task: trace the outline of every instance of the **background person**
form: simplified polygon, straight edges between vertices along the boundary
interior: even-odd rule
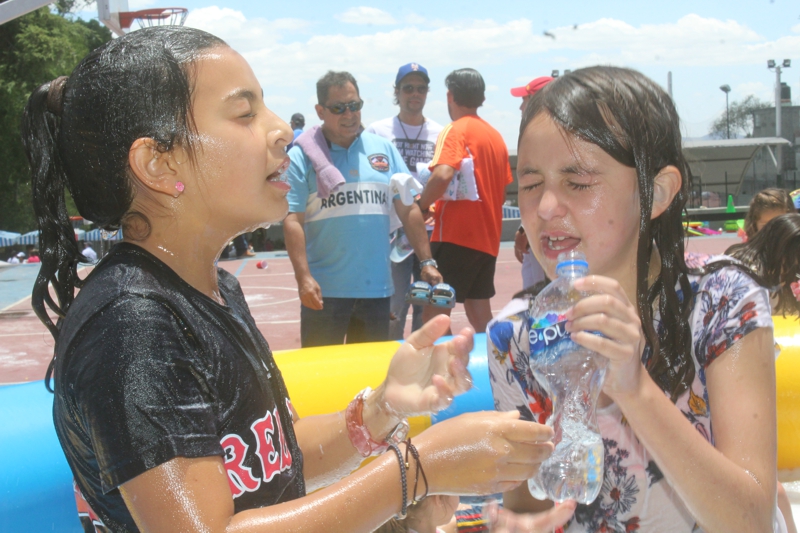
[[[514,236],[514,251],[516,259],[522,263],[522,271],[523,289],[526,289],[545,279],[545,275],[541,266],[532,254],[527,238],[524,231],[524,227],[521,224]],[[517,87],[511,89],[511,95],[517,97],[521,97],[520,111],[524,114],[525,109],[530,98],[539,90],[555,79],[548,76],[542,76],[534,79],[525,86]]]
[[[24,252],[20,251],[9,258],[7,262],[10,264],[19,264],[23,262],[25,260],[26,256]]]
[[[304,116],[300,113],[296,113],[292,115],[290,122],[290,126],[293,131],[293,138],[292,142],[287,147],[287,152],[291,149],[294,144],[294,142],[301,133],[302,135],[305,124],[305,120]]]
[[[317,83],[317,113],[323,123],[319,130],[312,128],[296,141],[301,144],[306,135],[316,142],[310,148],[328,146],[335,173],[317,174],[305,149],[298,144],[289,153],[291,163],[287,172],[291,190],[288,197],[290,213],[284,222],[285,242],[295,272],[301,303],[301,346],[306,347],[348,343],[384,341],[389,339],[390,297],[393,293],[389,255],[389,214],[393,204],[411,244],[422,261],[430,260],[431,254],[422,213],[414,202],[408,207],[390,194],[389,182],[392,175],[399,172],[409,174],[406,166],[394,145],[382,137],[361,130],[361,100],[355,78],[350,73],[329,71]],[[421,276],[427,281],[437,284],[441,277],[434,263],[423,266]]]
[[[438,138],[434,157],[430,164],[432,172],[419,201],[420,208],[425,212],[435,203],[434,217],[435,227],[432,236],[431,250],[445,281],[455,289],[457,302],[463,303],[469,322],[476,331],[484,331],[492,316],[490,298],[495,295],[494,276],[502,228],[502,206],[505,201],[505,187],[513,181],[506,146],[500,133],[478,116],[477,111],[485,99],[485,82],[475,69],[464,68],[452,72],[446,77],[448,111],[453,122],[445,127]],[[474,164],[474,177],[481,201],[456,200],[448,201],[440,199],[462,165],[463,159],[472,157]],[[450,314],[450,309],[427,306],[423,314],[426,321],[437,314]]]
[[[55,354],[44,383],[55,377],[53,417],[57,434],[73,474],[86,530],[109,531],[253,532],[274,531],[369,533],[414,499],[415,465],[403,486],[405,443],[380,455],[390,432],[408,415],[439,410],[469,385],[466,367],[472,344],[469,328],[443,345],[431,345],[450,325],[446,317],[432,322],[410,337],[391,362],[385,382],[374,391],[363,390],[342,413],[299,419],[267,343],[256,326],[235,276],[214,266],[220,252],[233,236],[258,225],[279,221],[288,211],[285,149],[292,131],[264,105],[261,86],[246,61],[216,36],[188,27],[143,28],[107,43],[90,53],[71,74],[38,87],[27,102],[22,124],[25,151],[32,168],[33,201],[41,226],[42,262],[32,296],[33,308],[55,338]],[[550,428],[518,420],[518,413],[472,413],[435,425],[414,439],[425,472],[429,494],[496,492],[528,478],[552,449]],[[82,284],[76,274],[80,253],[71,225],[63,216],[68,189],[80,213],[108,231],[123,227],[125,236]],[[363,468],[348,475],[370,453],[380,456]],[[63,317],[53,324],[46,308]]]
[[[437,138],[442,129],[441,125],[425,117],[423,112],[429,90],[430,81],[427,69],[416,63],[410,63],[399,67],[395,81],[394,90],[395,104],[399,106],[399,114],[373,123],[365,130],[390,140],[394,144],[412,176],[418,178],[417,163],[429,163],[433,158]],[[390,301],[390,339],[403,339],[409,305],[406,301],[406,293],[411,281],[421,280],[421,269],[418,257],[413,253],[401,262],[391,262],[392,278],[395,290]],[[416,331],[422,324],[423,306],[414,305],[413,310],[411,332]]]
[[[795,213],[796,209],[788,191],[782,189],[772,188],[768,188],[760,191],[753,197],[750,203],[748,212],[745,218],[744,229],[748,239],[753,237],[769,220],[786,213]]]
[[[94,250],[89,242],[85,241],[83,244],[83,248],[82,253],[87,262],[92,263],[96,263],[98,259],[97,253]]]

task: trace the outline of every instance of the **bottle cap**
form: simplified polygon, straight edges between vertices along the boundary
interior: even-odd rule
[[[574,250],[569,250],[571,251],[559,255],[556,269],[557,271],[563,268],[580,267],[588,269],[589,266],[584,253]]]

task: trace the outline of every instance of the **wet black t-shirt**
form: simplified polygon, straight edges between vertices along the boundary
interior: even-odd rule
[[[56,347],[54,420],[56,431],[79,488],[91,508],[81,510],[85,527],[114,531],[138,531],[117,487],[144,472],[177,457],[223,456],[236,512],[295,499],[305,494],[302,472],[302,457],[294,435],[288,395],[269,348],[253,320],[236,278],[218,268],[220,292],[227,305],[221,305],[191,287],[164,263],[136,245],[121,243],[93,270],[60,326],[61,332]]]

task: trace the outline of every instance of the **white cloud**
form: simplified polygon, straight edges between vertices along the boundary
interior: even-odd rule
[[[742,65],[762,63],[765,57],[789,57],[800,48],[800,35],[790,35],[769,42],[741,23],[688,15],[672,23],[633,26],[623,21],[607,18],[583,24],[576,30],[571,26],[551,30],[557,39],[546,38],[533,29],[532,21],[524,19],[500,23],[489,20],[475,20],[439,28],[404,27],[388,31],[374,31],[355,36],[317,31],[305,41],[282,42],[282,34],[308,28],[309,23],[290,19],[247,19],[240,11],[214,6],[191,11],[187,24],[207,30],[225,39],[252,62],[256,72],[280,83],[314,79],[327,69],[349,69],[359,74],[377,76],[390,73],[411,57],[429,67],[480,66],[537,54],[554,53],[553,64],[563,69],[593,64],[696,66]],[[336,16],[349,22],[352,14],[362,14],[361,21],[395,21],[388,13],[374,8],[359,7]]]
[[[334,15],[334,18],[344,23],[360,25],[393,25],[397,23],[396,19],[389,13],[378,8],[363,6],[350,8],[343,13]]]
[[[775,95],[774,89],[770,86],[761,82],[747,82],[736,84],[730,94],[732,100],[739,100],[751,95],[753,95],[762,100],[768,102],[773,102]]]
[[[597,63],[629,66],[660,74],[664,71],[700,67],[761,68],[767,58],[793,57],[800,48],[800,27],[778,38],[767,39],[741,22],[688,15],[674,21],[657,24],[633,25],[618,19],[605,18],[583,24],[550,29],[555,39],[542,36],[539,25],[525,18],[511,21],[467,20],[452,22],[430,21],[416,15],[403,15],[404,25],[378,29],[374,25],[399,23],[390,13],[372,8],[354,8],[336,17],[340,20],[374,26],[348,27],[346,36],[340,26],[293,19],[246,18],[241,11],[213,6],[191,11],[186,25],[198,27],[222,37],[247,58],[270,97],[294,97],[297,101],[273,100],[269,103],[283,116],[299,110],[308,116],[312,114],[304,100],[314,103],[314,82],[328,69],[351,71],[356,76],[367,104],[362,115],[365,124],[397,112],[384,93],[390,88],[398,66],[414,60],[428,67],[435,84],[425,112],[437,121],[446,121],[446,105],[435,102],[445,94],[440,80],[452,69],[469,66],[484,71],[487,83],[500,87],[489,103],[508,106],[508,113],[492,115],[507,141],[515,144],[518,121],[517,101],[509,96],[506,88],[523,84],[536,76],[549,74],[551,69],[572,69]],[[718,103],[717,87],[723,80],[702,85],[683,85],[685,101],[679,103],[692,130],[704,130],[712,112],[694,103],[707,100]],[[738,99],[751,93],[765,100],[770,88],[735,86],[731,97]],[[699,90],[704,98],[691,96]],[[487,104],[486,113],[494,112]]]
[[[616,19],[602,19],[581,25],[576,31],[571,26],[550,30],[557,38],[551,42],[551,49],[560,51],[587,52],[584,56],[575,61],[574,66],[611,63],[634,65],[711,66],[752,64],[763,61],[767,54],[779,55],[800,48],[800,36],[788,36],[769,42],[748,27],[732,20],[725,21],[689,14],[673,23],[649,24],[636,27]]]
[[[795,33],[800,33],[800,24],[797,24],[791,28],[791,31]]]
[[[281,19],[269,20],[262,18],[247,19],[242,12],[226,7],[210,6],[190,11],[186,21],[186,25],[207,31],[224,39],[235,49],[247,57],[248,53],[270,50],[279,43],[284,34],[304,31],[310,26],[309,22],[298,19]]]
[[[415,24],[419,25],[428,23],[430,21],[424,17],[413,13],[408,15],[404,18],[404,22],[408,24]]]

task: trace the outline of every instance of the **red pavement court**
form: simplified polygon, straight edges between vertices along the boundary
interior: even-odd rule
[[[286,254],[259,254],[255,258],[220,262],[220,266],[238,277],[254,318],[273,350],[295,349],[300,347],[300,303],[290,261]],[[0,385],[42,380],[52,355],[54,340],[32,311],[28,295],[0,310]],[[499,254],[495,277],[496,296],[491,300],[493,312],[497,313],[521,287],[520,263],[516,261],[510,243],[503,243]],[[698,237],[690,239],[687,249],[694,252],[721,253],[729,246],[740,241],[734,236]],[[469,325],[462,305],[458,304],[452,314],[454,332]],[[269,266],[265,269],[257,269],[257,262],[266,259]],[[90,272],[87,268],[81,271],[81,278]],[[8,268],[34,268],[28,265]],[[410,326],[410,315],[407,321],[407,333]]]

